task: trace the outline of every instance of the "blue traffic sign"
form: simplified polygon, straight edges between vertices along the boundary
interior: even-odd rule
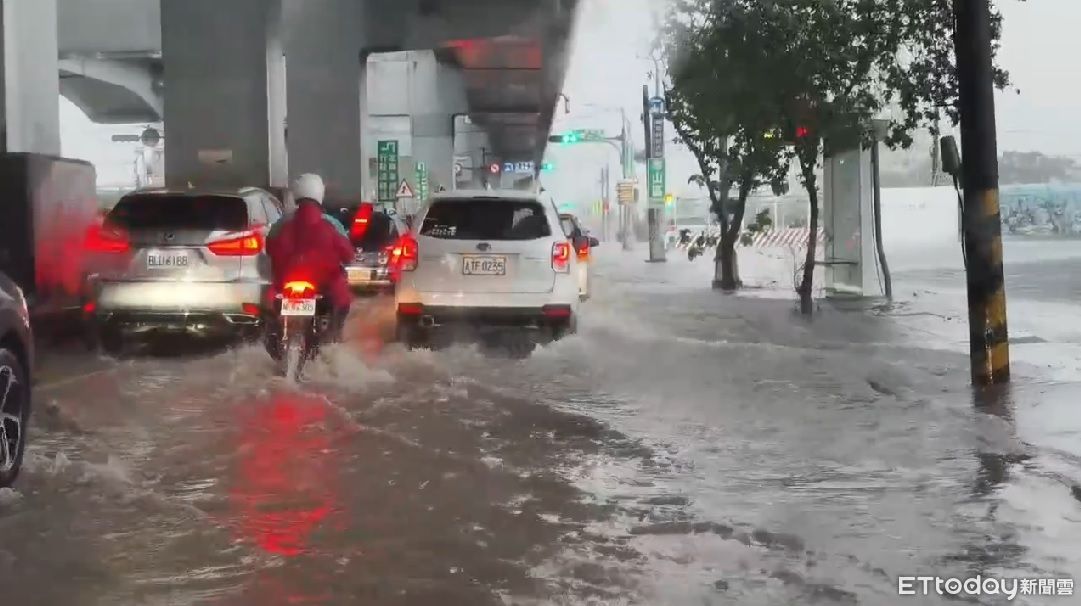
[[[652,112],[662,112],[664,108],[664,102],[663,98],[659,97],[652,97],[649,101],[650,108]]]

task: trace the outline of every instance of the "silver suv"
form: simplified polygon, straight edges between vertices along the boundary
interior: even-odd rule
[[[19,473],[24,452],[31,405],[31,370],[33,366],[33,342],[26,302],[20,289],[7,275],[0,272],[0,487],[9,486]]]
[[[125,337],[148,332],[178,332],[211,336],[256,336],[261,319],[262,304],[270,283],[270,263],[265,251],[265,240],[271,225],[283,216],[280,202],[266,191],[254,187],[226,191],[184,190],[139,191],[124,196],[106,216],[101,229],[87,241],[99,272],[90,278],[90,296],[84,309],[102,345],[108,350],[120,349]]]

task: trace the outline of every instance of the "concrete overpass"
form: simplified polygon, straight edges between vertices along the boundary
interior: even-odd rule
[[[478,160],[540,160],[565,71],[567,46],[575,20],[577,0],[202,0],[6,0],[3,29],[11,69],[4,74],[8,150],[58,152],[54,109],[40,103],[54,86],[43,74],[55,67],[56,89],[99,123],[164,122],[169,148],[166,171],[171,182],[285,184],[288,175],[314,169],[326,175],[333,189],[350,196],[360,191],[370,155],[364,135],[378,136],[380,116],[407,115],[416,156],[433,166],[433,177],[448,184],[453,154],[478,151],[455,149],[455,124],[469,123],[466,147],[485,147]],[[410,82],[405,99],[394,93],[403,76]],[[383,54],[400,51],[430,51],[426,54]],[[408,112],[386,105],[408,105]],[[47,35],[54,22],[55,38]]]

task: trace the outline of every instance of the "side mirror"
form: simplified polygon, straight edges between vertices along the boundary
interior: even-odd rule
[[[952,136],[945,136],[940,139],[941,161],[944,172],[954,177],[960,177],[962,168],[962,163],[955,138]]]
[[[591,248],[600,246],[600,242],[598,238],[591,236],[589,238],[589,245]]]

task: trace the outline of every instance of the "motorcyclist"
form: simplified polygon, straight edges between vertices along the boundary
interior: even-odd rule
[[[270,257],[274,292],[280,292],[285,281],[300,274],[315,284],[328,299],[332,307],[333,338],[339,339],[352,299],[343,265],[353,259],[355,252],[345,230],[323,212],[325,188],[322,178],[314,174],[301,175],[293,184],[292,190],[297,206],[295,213],[268,235],[267,250]]]

